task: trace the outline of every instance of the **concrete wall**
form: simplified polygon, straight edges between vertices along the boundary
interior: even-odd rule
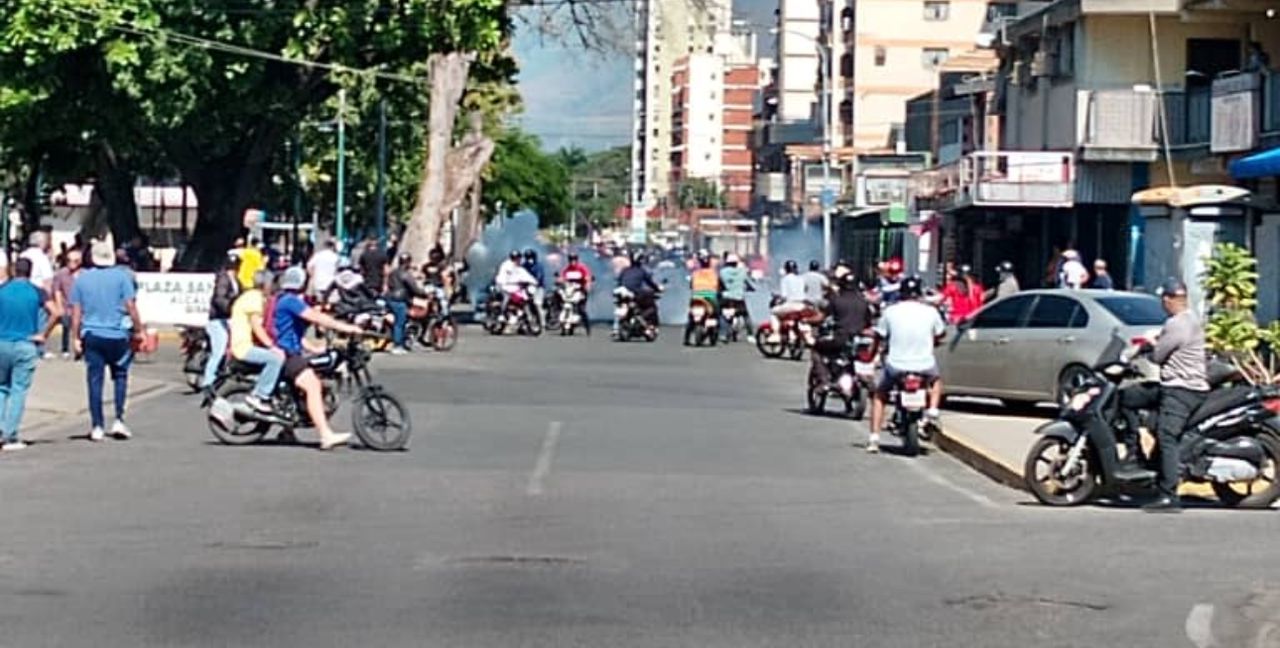
[[[684,137],[686,149],[686,167],[683,175],[717,180],[721,174],[721,151],[723,127],[723,58],[713,54],[692,54],[688,61],[688,73],[689,81],[684,117]]]

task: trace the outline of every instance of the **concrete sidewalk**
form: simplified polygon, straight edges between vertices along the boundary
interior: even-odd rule
[[[87,430],[88,426],[86,377],[84,363],[58,359],[41,360],[36,370],[32,387],[29,392],[20,432],[23,439],[39,441],[54,428],[81,420]],[[170,387],[168,382],[142,376],[136,364],[129,377],[129,403],[130,409],[141,400],[167,392]],[[110,417],[112,395],[109,373],[104,390],[104,406]]]
[[[1025,408],[1015,410],[982,401],[949,402],[942,418],[942,429],[936,436],[936,445],[996,481],[1014,488],[1025,490],[1023,479],[1023,466],[1028,450],[1037,438],[1034,431],[1054,416],[1054,410],[1047,408],[1032,410]]]

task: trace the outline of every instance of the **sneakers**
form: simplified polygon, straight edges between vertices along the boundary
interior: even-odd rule
[[[396,347],[392,347],[389,353],[397,356],[401,355],[405,355],[409,353],[409,351],[403,347],[397,346]]]
[[[53,360],[58,356],[54,352],[50,351],[46,351],[42,357],[45,360]]]
[[[103,428],[99,426],[95,426],[89,434],[89,440],[93,442],[100,442],[104,440],[105,436],[105,432]]]
[[[245,404],[255,411],[262,414],[270,414],[272,410],[271,404],[252,394],[250,394],[244,398]]]
[[[866,447],[867,453],[875,454],[879,452],[879,434],[873,433],[869,437]]]
[[[0,447],[0,451],[7,452],[18,451],[23,450],[29,447],[27,444],[19,439],[11,442],[6,442]]]
[[[70,360],[74,357],[73,356],[70,352],[63,352],[60,357],[64,360]]]
[[[936,408],[930,408],[925,410],[924,414],[925,418],[931,422],[936,424],[940,419],[940,410]]]
[[[131,432],[122,420],[116,420],[112,426],[111,433],[117,440],[126,440],[131,439],[133,435]]]

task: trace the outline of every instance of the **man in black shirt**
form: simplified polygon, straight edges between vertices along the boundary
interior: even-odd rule
[[[386,275],[389,268],[389,259],[374,236],[369,236],[366,240],[366,249],[360,256],[359,261],[360,271],[363,276],[365,285],[379,295],[384,292]]]
[[[846,351],[853,339],[871,326],[873,318],[871,307],[863,295],[859,281],[854,273],[850,272],[840,277],[837,292],[828,299],[827,315],[834,320],[835,325],[831,335],[821,337],[815,342],[812,360],[814,373],[824,385],[829,383],[831,378],[824,360]]]

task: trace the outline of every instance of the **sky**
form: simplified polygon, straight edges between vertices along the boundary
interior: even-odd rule
[[[592,151],[629,143],[632,117],[632,80],[633,60],[629,55],[592,53],[566,47],[557,42],[543,38],[528,28],[518,29],[514,46],[521,68],[518,84],[524,103],[524,111],[518,118],[523,128],[542,138],[544,149],[553,150],[568,146],[576,146]],[[778,0],[735,0],[735,15],[754,24],[768,24]]]

